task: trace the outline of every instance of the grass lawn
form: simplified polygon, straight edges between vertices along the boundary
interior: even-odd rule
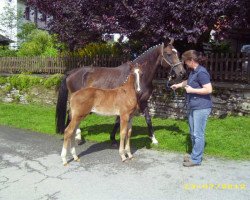
[[[250,160],[250,116],[230,116],[223,119],[209,118],[206,133],[206,139],[205,154],[207,155],[232,159],[237,159]],[[147,135],[148,133],[145,121],[143,117],[138,116],[133,119],[133,130],[131,143],[134,148],[150,148],[184,153],[187,152],[191,149],[187,123],[186,120],[177,120],[171,119],[153,118],[152,121],[156,137],[159,142],[159,146],[152,145]],[[30,105],[12,104],[0,103],[0,125],[2,125],[25,129],[48,134],[55,134],[55,107],[48,107],[37,105]],[[100,142],[109,142],[109,132],[112,130],[115,117],[105,117],[92,114],[87,117],[81,124],[82,134],[85,139]]]

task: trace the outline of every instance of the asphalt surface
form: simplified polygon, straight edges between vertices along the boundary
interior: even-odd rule
[[[76,200],[80,199],[85,200],[150,200],[181,199],[185,200],[192,199],[225,199],[250,200],[250,161],[231,161],[206,157],[201,166],[190,168],[186,168],[182,166],[183,155],[174,153],[159,152],[154,150],[138,149],[133,150],[135,158],[134,160],[122,163],[119,157],[118,150],[110,148],[110,145],[106,143],[86,143],[77,147],[77,153],[80,155],[81,163],[72,161],[67,167],[63,166],[60,155],[63,141],[61,136],[52,136],[0,126],[0,199],[9,200],[22,200],[69,199]]]

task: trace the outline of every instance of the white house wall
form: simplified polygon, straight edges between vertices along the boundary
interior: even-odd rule
[[[3,13],[4,11],[4,7],[6,6],[10,6],[14,8],[14,12],[15,12],[17,16],[18,12],[21,12],[23,17],[20,19],[19,19],[18,23],[16,22],[14,23],[18,26],[15,26],[12,30],[8,30],[8,28],[6,27],[1,27],[1,24],[0,27],[0,34],[14,41],[14,43],[11,43],[10,46],[12,48],[16,48],[19,46],[20,42],[17,37],[17,33],[20,32],[20,26],[21,24],[29,21],[30,22],[35,22],[35,14],[34,9],[31,8],[30,11],[29,16],[29,20],[26,20],[25,17],[25,12],[26,4],[25,6],[26,1],[24,0],[0,0],[0,13]],[[38,28],[42,29],[46,29],[46,23],[47,21],[44,22],[40,20],[42,14],[38,12],[37,21],[36,21]]]
[[[1,34],[7,38],[8,38],[13,41],[15,42],[13,43],[11,43],[10,46],[11,48],[15,48],[17,45],[17,36],[16,38],[17,32],[17,27],[15,26],[11,29],[7,27],[1,26],[0,24],[1,28],[0,26],[1,32]],[[4,7],[10,6],[11,7],[14,9],[14,13],[18,14],[17,13],[17,0],[0,0],[0,12],[1,14],[4,13]],[[16,20],[15,22],[14,20],[13,24],[17,24]]]

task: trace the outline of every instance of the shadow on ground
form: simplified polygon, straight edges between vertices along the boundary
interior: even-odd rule
[[[148,136],[148,131],[147,127],[137,126],[133,126],[133,131],[131,139],[131,143],[132,145],[131,147],[134,154],[138,149],[140,149],[145,148],[150,149],[152,146],[150,138]],[[178,124],[174,124],[172,125],[168,125],[154,126],[154,130],[156,131],[161,130],[165,130],[169,132],[174,135],[185,135],[186,137],[186,152],[190,154],[192,147],[190,137],[188,133],[179,128]],[[111,124],[98,124],[100,125],[88,126],[80,129],[83,133],[83,130],[85,135],[96,135],[104,133],[110,133],[113,129],[113,125]],[[95,143],[79,154],[79,157],[85,156],[85,155],[104,150],[105,149],[117,149],[118,151],[118,147],[113,147],[112,148],[110,140],[105,140],[107,141],[96,143]],[[118,131],[116,135],[116,138],[118,138],[119,132],[119,128]],[[119,146],[119,139],[118,142],[118,146]],[[141,137],[136,137],[139,136]]]

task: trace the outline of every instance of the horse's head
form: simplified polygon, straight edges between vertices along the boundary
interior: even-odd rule
[[[173,43],[174,40],[172,38],[170,42],[163,50],[161,64],[163,67],[167,67],[167,68],[171,67],[170,70],[169,75],[169,79],[175,78],[173,79],[177,80],[178,78],[178,80],[183,78],[186,72],[186,71],[182,62],[180,61],[178,53],[176,49],[174,48]]]

